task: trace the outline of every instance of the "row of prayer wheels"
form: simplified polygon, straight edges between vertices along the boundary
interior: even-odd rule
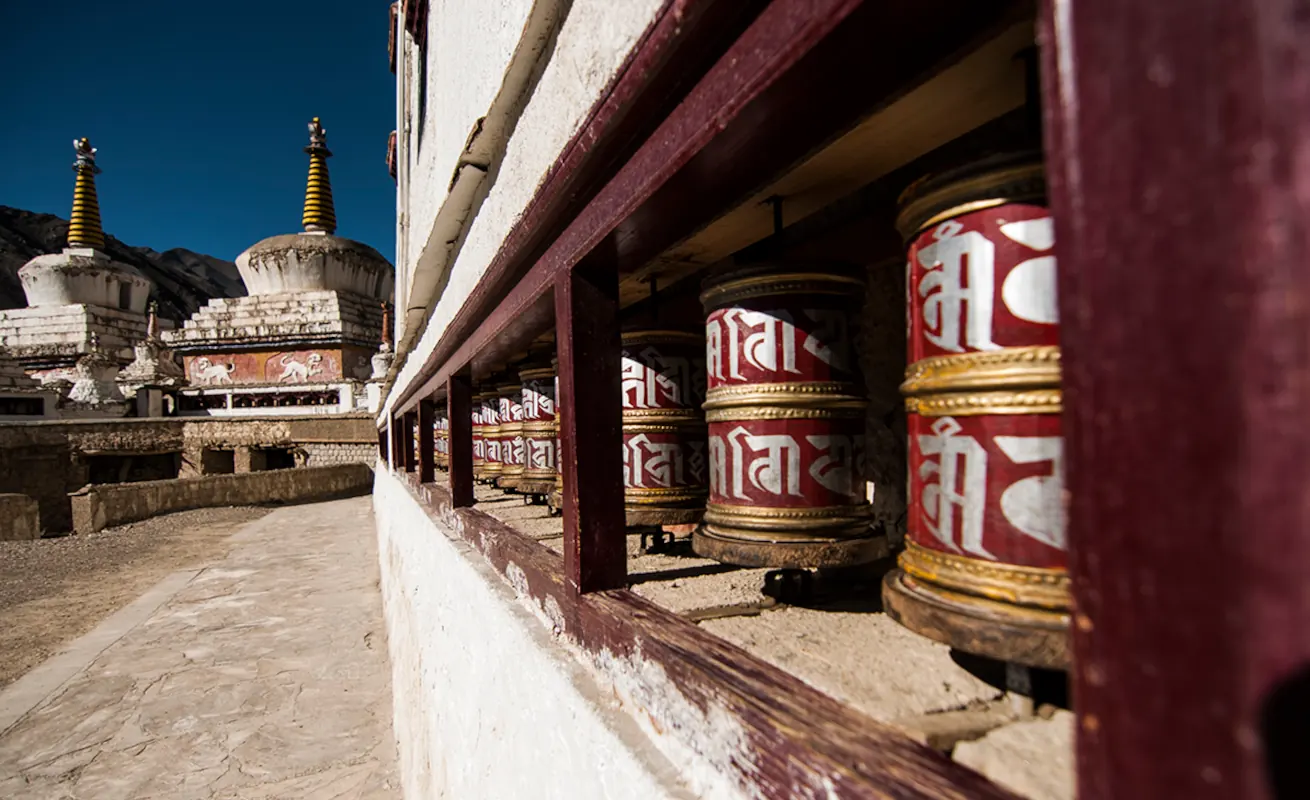
[[[913,184],[902,197],[898,225],[907,242],[907,367],[904,385],[909,445],[907,542],[896,567],[883,580],[886,611],[909,628],[963,650],[1032,666],[1063,667],[1068,661],[1069,588],[1065,567],[1060,380],[1053,232],[1040,158],[1025,155],[985,161]],[[696,525],[692,543],[696,553],[730,564],[788,569],[855,566],[887,554],[885,534],[873,526],[863,471],[867,403],[850,332],[866,291],[859,272],[842,265],[753,264],[719,272],[704,282],[701,300],[706,314],[705,331],[631,330],[622,334],[623,473],[628,526]],[[554,365],[532,360],[476,394],[473,415],[474,474],[478,480],[557,503],[561,485]],[[437,464],[446,465],[448,424],[437,420]]]

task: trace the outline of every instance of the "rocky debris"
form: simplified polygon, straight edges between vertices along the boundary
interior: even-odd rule
[[[244,296],[246,292],[234,263],[180,248],[159,252],[147,247],[132,247],[106,234],[105,252],[114,260],[134,267],[154,283],[152,298],[158,301],[161,317],[178,321],[188,318],[210,298]],[[0,309],[26,307],[26,299],[17,275],[23,265],[38,255],[63,252],[69,222],[54,215],[38,213],[0,205]]]

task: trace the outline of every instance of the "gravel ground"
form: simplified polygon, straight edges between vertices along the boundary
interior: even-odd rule
[[[270,512],[271,508],[223,507],[180,512],[84,535],[29,541],[0,541],[0,688],[57,652],[63,643],[87,632],[101,620],[128,603],[172,571],[201,567],[226,554],[228,538],[245,524]]]

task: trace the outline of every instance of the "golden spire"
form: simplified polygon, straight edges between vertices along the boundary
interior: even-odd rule
[[[101,171],[95,164],[96,149],[91,146],[88,139],[84,137],[73,142],[77,156],[74,168],[76,175],[73,206],[67,240],[67,247],[78,247],[103,248],[105,243],[94,179],[95,174]]]
[[[310,143],[304,150],[310,155],[310,165],[302,220],[305,231],[322,231],[330,234],[335,231],[336,221],[326,159],[332,155],[326,145],[326,131],[321,127],[319,118],[315,117],[309,125]]]

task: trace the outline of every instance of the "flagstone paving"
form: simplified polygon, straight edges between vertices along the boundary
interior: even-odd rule
[[[277,509],[234,534],[229,555],[205,569],[174,575],[0,693],[0,797],[63,800],[137,798],[381,800],[399,797],[391,719],[390,677],[378,585],[378,564],[369,497]]]

